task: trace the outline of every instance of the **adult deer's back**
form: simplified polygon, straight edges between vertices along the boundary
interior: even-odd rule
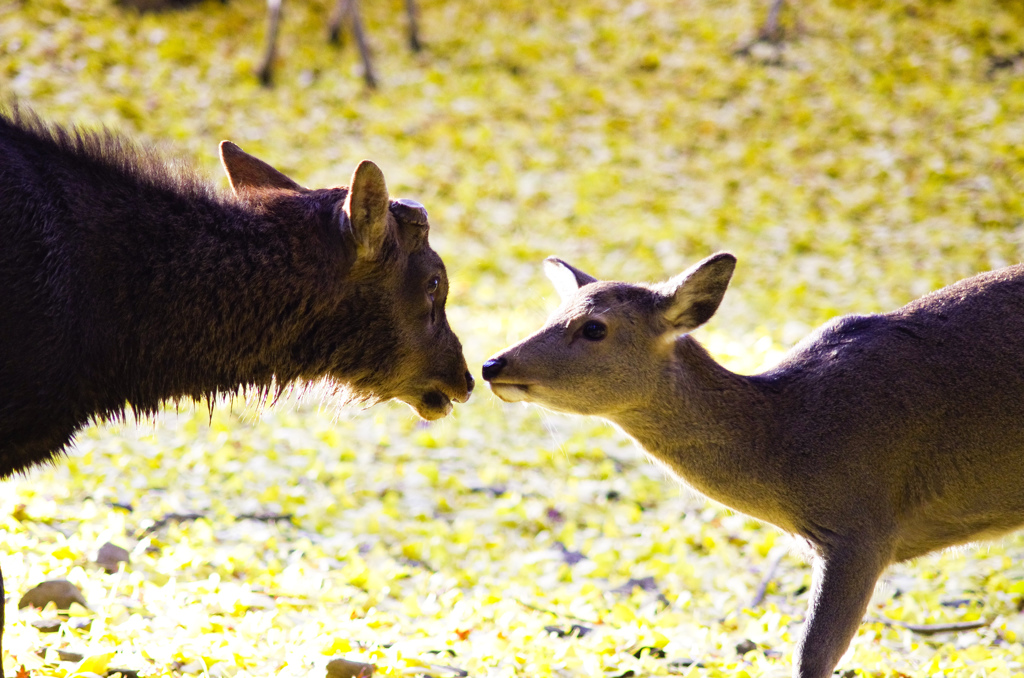
[[[801,342],[772,371],[744,377],[719,366],[688,333],[710,319],[719,306],[736,261],[724,252],[706,259],[670,281],[655,286],[599,281],[555,258],[545,263],[563,302],[543,329],[484,364],[484,377],[502,400],[534,402],[556,410],[601,416],[620,425],[657,461],[706,496],[803,537],[815,556],[814,590],[794,675],[817,678],[829,675],[848,645],[865,610],[877,578],[886,565],[947,546],[1002,534],[1024,524],[1024,323],[1024,267],[1018,266],[969,278],[885,315],[849,316],[832,321]]]

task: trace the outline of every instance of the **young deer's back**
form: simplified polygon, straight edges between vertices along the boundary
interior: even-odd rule
[[[841,530],[852,522],[884,525],[891,533],[896,560],[917,556],[937,548],[1004,533],[1024,523],[1024,421],[1024,266],[1015,266],[959,282],[888,314],[844,317],[832,321],[796,346],[776,368],[750,379],[772,399],[777,435],[773,445],[811,529]]]

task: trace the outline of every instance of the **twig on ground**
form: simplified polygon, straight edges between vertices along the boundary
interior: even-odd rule
[[[569,614],[557,612],[552,610],[535,606],[516,598],[516,602],[527,608],[535,611],[549,614],[557,617],[561,617],[578,621],[594,625],[602,624],[604,622],[586,619]]]
[[[172,522],[179,522],[190,521],[204,518],[205,514],[195,513],[171,513],[158,520],[152,525],[142,531],[138,538],[141,539],[162,528]]]
[[[254,513],[252,514],[241,514],[236,516],[236,520],[252,520],[264,522],[286,522],[293,523],[294,515],[290,513],[284,514]]]
[[[766,571],[748,607],[751,609],[758,607],[764,600],[769,585],[774,578],[777,570],[788,549],[776,547],[775,553],[771,557]]]
[[[956,632],[972,630],[990,625],[990,621],[980,620],[965,622],[956,622],[932,624],[920,624],[908,623],[881,617],[866,618],[865,622],[876,623],[880,623],[888,626],[904,628],[918,634],[925,635],[930,635],[948,632]]]
[[[139,534],[138,539],[141,539],[173,522],[185,522],[205,518],[206,514],[196,513],[170,513],[155,522]],[[269,513],[248,513],[235,516],[236,521],[252,520],[270,523],[275,522],[287,522],[294,525],[294,515],[290,513],[285,514]]]

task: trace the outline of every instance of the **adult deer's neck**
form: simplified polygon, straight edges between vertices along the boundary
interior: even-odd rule
[[[285,382],[298,376],[283,359],[295,339],[296,317],[311,311],[317,300],[310,298],[317,281],[308,279],[313,267],[296,248],[305,234],[272,221],[241,203],[191,196],[155,189],[133,200],[125,194],[107,196],[114,204],[107,213],[97,215],[96,230],[85,224],[83,236],[92,243],[80,255],[88,258],[81,266],[94,316],[90,368],[96,372],[86,382],[107,384],[110,388],[102,395],[115,401],[101,404],[101,409],[116,409],[126,401],[142,411],[154,409],[163,399],[202,396],[235,391],[239,386],[268,387],[275,376]],[[104,238],[91,239],[102,227]]]
[[[610,417],[651,456],[692,487],[712,499],[732,508],[787,529],[793,529],[783,492],[785,486],[778,458],[773,456],[774,407],[771,394],[754,380],[731,372],[720,365],[692,338],[685,336],[677,340],[674,354],[661,373],[661,380],[652,391],[652,398],[642,406]]]

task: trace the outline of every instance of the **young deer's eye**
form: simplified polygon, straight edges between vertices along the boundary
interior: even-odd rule
[[[429,296],[435,294],[439,286],[440,280],[439,276],[434,276],[427,282],[426,291]]]
[[[607,333],[607,328],[605,324],[597,321],[589,321],[582,327],[582,336],[586,339],[592,341],[598,341],[604,339]]]

